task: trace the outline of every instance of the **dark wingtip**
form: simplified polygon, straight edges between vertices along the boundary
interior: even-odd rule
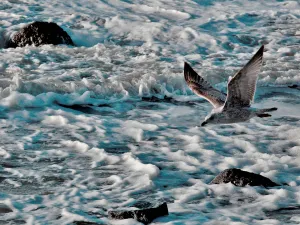
[[[262,45],[255,55],[254,57],[257,56],[261,56],[262,58],[264,50],[264,45]]]
[[[184,67],[189,66],[189,65],[185,60],[184,65]]]
[[[259,50],[260,51],[264,51],[264,45],[262,45]]]
[[[260,48],[255,54],[248,62],[243,68],[243,69],[247,67],[249,65],[250,65],[255,62],[258,61],[261,63],[262,63],[264,49],[264,45],[263,44]]]
[[[193,71],[192,67],[186,62],[184,62],[184,76],[186,81],[190,80],[189,79],[189,75],[191,72],[192,71]]]
[[[190,81],[198,82],[197,81],[197,80],[199,77],[199,76],[195,70],[186,62],[185,61],[184,68],[184,77],[187,83]]]
[[[191,69],[192,69],[190,65],[186,62],[184,62],[184,72],[186,72]]]
[[[262,57],[264,53],[265,46],[263,44],[258,50],[254,56],[253,57],[253,58],[258,57]]]

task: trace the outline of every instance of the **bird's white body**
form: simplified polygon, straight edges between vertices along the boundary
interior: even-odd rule
[[[257,109],[249,107],[235,108],[231,108],[226,110],[225,111],[223,106],[220,107],[212,110],[210,114],[205,118],[205,124],[208,123],[213,124],[217,124],[234,123],[247,121],[253,117],[257,116]]]

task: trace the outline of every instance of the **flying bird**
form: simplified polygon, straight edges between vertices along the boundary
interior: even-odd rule
[[[241,122],[247,121],[253,117],[268,117],[272,116],[266,112],[274,111],[278,109],[276,108],[257,109],[250,106],[253,101],[256,88],[256,83],[258,78],[258,74],[261,68],[263,55],[264,46],[262,46],[246,65],[233,76],[233,78],[229,77],[227,88],[227,95],[216,89],[193,70],[189,64],[185,62],[184,69],[184,75],[186,83],[193,92],[199,96],[209,101],[214,107],[210,114],[205,119],[201,126],[205,126],[207,124],[221,124]]]

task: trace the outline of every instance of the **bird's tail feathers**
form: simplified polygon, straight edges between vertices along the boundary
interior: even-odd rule
[[[271,115],[265,112],[270,112],[275,111],[278,109],[275,107],[272,108],[262,109],[258,110],[256,114],[257,116],[262,118],[265,117],[271,117]]]
[[[270,112],[275,111],[278,109],[275,107],[271,108],[269,108],[260,110],[260,111],[265,112]]]
[[[260,113],[256,115],[261,118],[266,117],[271,117],[272,115],[265,113]]]

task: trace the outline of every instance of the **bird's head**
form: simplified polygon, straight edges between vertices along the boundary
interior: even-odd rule
[[[223,118],[223,115],[220,113],[216,112],[212,112],[212,113],[205,117],[205,119],[202,123],[201,126],[204,126],[208,124],[217,124],[221,122]]]

